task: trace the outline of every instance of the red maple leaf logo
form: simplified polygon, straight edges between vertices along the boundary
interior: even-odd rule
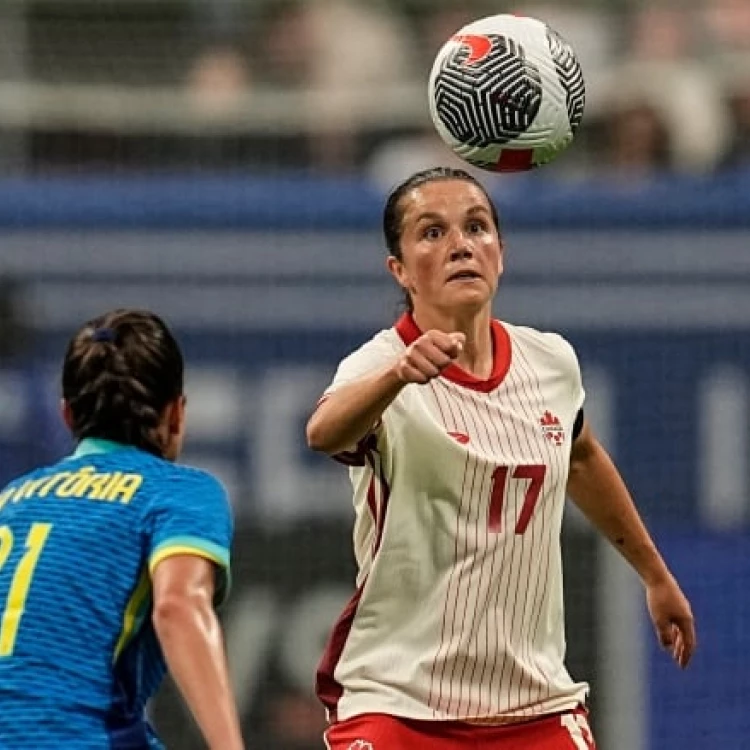
[[[559,418],[553,414],[547,409],[539,420],[544,436],[558,447],[563,444],[565,437],[565,432]]]

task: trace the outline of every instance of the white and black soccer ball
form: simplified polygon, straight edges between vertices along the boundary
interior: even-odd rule
[[[542,21],[528,17],[497,15],[476,21],[462,28],[445,43],[436,56],[429,79],[429,104],[431,117],[441,138],[460,157],[476,167],[499,172],[523,171],[550,162],[569,145],[582,119],[585,101],[585,88],[582,70],[574,50],[559,34]]]

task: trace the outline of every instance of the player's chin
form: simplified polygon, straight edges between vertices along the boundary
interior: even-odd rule
[[[448,282],[445,293],[447,299],[453,305],[458,305],[462,306],[467,305],[482,307],[490,301],[494,290],[490,289],[484,280],[480,279],[474,279],[469,282],[461,281],[456,281]]]

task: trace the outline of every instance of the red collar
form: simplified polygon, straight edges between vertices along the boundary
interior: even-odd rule
[[[508,333],[502,324],[494,318],[491,322],[491,331],[493,343],[494,359],[492,372],[487,380],[482,380],[467,372],[455,364],[451,364],[442,371],[441,376],[454,383],[473,390],[484,392],[492,391],[502,382],[508,371],[511,361],[511,341]],[[395,324],[395,329],[405,344],[409,345],[423,334],[410,313],[404,313]]]

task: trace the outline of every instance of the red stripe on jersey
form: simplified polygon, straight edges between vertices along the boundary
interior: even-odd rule
[[[510,366],[512,354],[510,337],[507,331],[499,321],[493,319],[490,323],[493,343],[494,358],[492,371],[488,380],[482,380],[467,372],[455,364],[451,364],[442,371],[441,376],[454,383],[474,390],[487,393],[495,389],[504,379]],[[406,313],[395,323],[395,329],[404,343],[408,346],[421,336],[422,332],[417,325],[410,313]]]
[[[377,494],[374,489],[379,489],[380,501],[379,513],[375,514],[376,522],[376,535],[373,550],[374,555],[379,549],[381,544],[387,511],[390,497],[390,488],[383,474],[382,468],[377,452],[371,451],[369,455],[373,466],[374,473],[370,485],[373,489],[373,500]],[[368,489],[368,504],[369,502],[370,494]],[[380,486],[376,488],[376,480]]]
[[[536,526],[529,536],[517,535],[507,566],[507,584],[504,588],[502,610],[509,613],[508,638],[512,653],[505,652],[499,664],[495,663],[493,670],[499,669],[498,684],[502,686],[498,692],[497,710],[504,711],[514,704],[523,705],[521,694],[525,685],[528,694],[530,684],[528,672],[521,665],[530,659],[527,639],[524,635],[530,585],[535,566],[530,565],[529,551],[534,549],[536,542]],[[506,435],[512,454],[527,455],[535,460],[539,457],[538,448],[529,440],[529,436],[512,421],[506,429]],[[509,394],[515,401],[518,412],[527,414],[539,408],[532,405],[536,400],[534,394],[527,389],[525,380],[519,379],[514,388],[512,378],[508,378]],[[527,489],[524,482],[513,482],[513,496],[509,493],[507,497],[509,506],[518,509],[524,508]],[[517,512],[508,531],[518,524],[519,516]],[[522,353],[520,348],[515,361],[517,366]],[[514,376],[518,377],[518,370],[514,369]]]
[[[467,541],[464,536],[462,549],[460,549],[461,530],[461,518],[465,502],[472,502],[466,490],[475,481],[478,463],[467,452],[465,460],[458,511],[456,517],[456,525],[454,533],[454,563],[449,574],[441,621],[440,638],[437,651],[433,660],[430,677],[430,691],[427,704],[435,710],[445,710],[446,702],[449,707],[452,699],[452,685],[450,676],[446,678],[446,670],[452,666],[450,657],[452,643],[456,634],[457,620],[465,612],[468,602],[460,603],[461,593],[466,594],[465,588],[462,584],[459,560],[465,556]],[[454,411],[451,398],[447,397],[445,385],[441,386],[433,381],[430,385],[443,422],[443,427],[465,431],[469,429],[465,420],[465,413],[459,407]]]
[[[350,467],[360,467],[365,465],[365,456],[361,453],[357,451],[344,451],[337,454],[332,455],[331,458],[342,465]]]
[[[381,544],[390,494],[390,488],[383,473],[381,461],[378,451],[370,444],[367,454],[367,459],[372,469],[373,474],[368,485],[367,496],[367,503],[376,526],[375,539],[373,545],[373,555],[377,552]]]
[[[316,673],[316,695],[328,710],[330,722],[336,721],[336,712],[338,703],[343,693],[343,687],[335,678],[334,674],[342,655],[354,621],[367,579],[365,579],[352,596],[333,628]],[[373,546],[373,556],[377,553],[381,543],[390,494],[390,489],[382,474],[379,464],[379,457],[376,451],[368,450],[367,458],[371,465],[373,473],[367,490],[367,503],[376,525],[375,540]],[[380,509],[377,500],[378,493],[380,497]]]
[[[364,581],[357,589],[349,601],[333,628],[316,673],[316,693],[319,699],[328,710],[330,720],[335,722],[338,702],[343,694],[343,687],[334,677],[335,670],[340,660],[354,620],[366,581]]]
[[[331,456],[337,462],[350,467],[360,467],[366,464],[369,451],[374,449],[377,444],[377,437],[372,431],[359,441],[359,442],[353,451],[343,451]],[[378,423],[372,430],[378,429],[380,423]]]
[[[533,593],[531,610],[527,625],[528,630],[531,635],[529,643],[536,642],[540,626],[544,622],[543,611],[545,595],[549,585],[553,543],[548,541],[544,545],[546,552],[544,559],[539,559],[539,564],[535,567],[537,572],[536,585]],[[545,402],[542,384],[532,364],[521,349],[517,361],[520,373],[524,373],[530,388],[530,392],[524,389],[525,395],[523,402],[528,417],[533,419]],[[559,537],[559,529],[555,525],[555,505],[551,502],[542,503],[539,525],[541,540],[549,540],[550,536]],[[567,459],[562,452],[553,449],[549,442],[544,441],[539,457],[542,464],[546,464],[548,468],[558,474],[564,473]],[[550,687],[548,682],[542,690],[529,691],[529,702],[541,701],[549,695]],[[538,664],[537,654],[532,653],[528,658]]]
[[[377,530],[379,530],[378,517],[378,511],[375,488],[375,478],[374,473],[370,480],[367,491],[367,503]]]

